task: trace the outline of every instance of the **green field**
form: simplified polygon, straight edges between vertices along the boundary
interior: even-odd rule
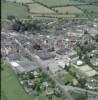
[[[33,0],[6,0],[8,1],[20,3],[33,3]]]
[[[29,8],[30,8],[30,12],[33,13],[53,13],[55,12],[39,4],[35,3],[33,4],[28,4]]]
[[[34,100],[33,97],[27,95],[22,87],[19,83],[17,79],[17,77],[10,67],[7,65],[3,65],[1,66],[5,69],[2,71],[1,72],[1,87],[2,93],[1,100]]]
[[[52,6],[64,5],[71,4],[80,4],[80,2],[72,0],[34,0],[40,2],[41,3],[51,7]]]
[[[27,8],[20,4],[9,2],[2,2],[1,6],[2,10],[1,9],[2,14],[1,12],[2,16],[3,19],[8,18],[6,17],[12,15],[17,17],[18,18],[28,18],[29,14],[27,11]]]
[[[85,5],[83,6],[77,6],[83,11],[84,11],[85,14],[89,16],[88,17],[94,18],[98,18],[98,6],[96,5]]]
[[[98,6],[96,5],[86,5],[82,6],[77,6],[83,10],[86,10],[90,13],[95,12],[93,13],[98,13]]]
[[[75,78],[73,76],[68,73],[63,76],[65,77],[58,78],[57,76],[57,80],[62,84],[64,84],[68,82],[73,82],[71,81]]]
[[[58,10],[59,13],[68,13],[71,14],[69,13],[77,14],[78,13],[79,14],[83,12],[79,9],[73,6],[70,6],[66,7],[58,7],[54,9]]]

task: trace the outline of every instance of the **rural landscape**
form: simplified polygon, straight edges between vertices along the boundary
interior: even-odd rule
[[[98,0],[1,0],[1,100],[98,100]]]
[[[44,17],[51,17],[68,18],[89,18],[87,17],[91,18],[95,18],[98,17],[98,4],[97,0],[83,0],[86,2],[82,2],[82,0],[6,0],[6,2],[2,2],[2,18],[6,18],[7,16],[11,14],[17,16],[15,17],[29,19],[29,17],[39,17],[37,18]],[[95,2],[90,2],[93,1]],[[3,1],[5,0],[1,0]]]

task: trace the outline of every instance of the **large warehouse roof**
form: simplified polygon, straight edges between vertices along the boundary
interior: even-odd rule
[[[29,61],[12,61],[11,64],[13,67],[16,73],[20,74],[21,73],[32,71],[33,70],[35,70],[39,67],[37,65],[32,63]]]

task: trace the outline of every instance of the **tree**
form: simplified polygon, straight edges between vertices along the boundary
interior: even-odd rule
[[[96,38],[96,42],[98,42],[98,33],[95,38]]]
[[[81,79],[81,77],[78,81],[80,84],[82,88],[84,88],[86,81],[86,79],[85,78]]]
[[[81,94],[75,99],[78,100],[87,100],[87,96],[83,94]]]
[[[32,47],[37,50],[42,50],[42,48],[40,47],[41,46],[36,44]]]
[[[64,69],[68,71],[69,71],[69,66],[67,65],[66,64]]]
[[[15,16],[11,15],[9,16],[7,16],[8,21],[9,20],[11,20],[15,19]]]

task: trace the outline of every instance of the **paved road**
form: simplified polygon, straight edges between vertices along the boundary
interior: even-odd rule
[[[81,88],[70,86],[63,86],[63,87],[67,88],[66,87],[71,90],[74,90],[83,92],[87,92],[93,94],[98,95],[98,92],[88,90]]]

